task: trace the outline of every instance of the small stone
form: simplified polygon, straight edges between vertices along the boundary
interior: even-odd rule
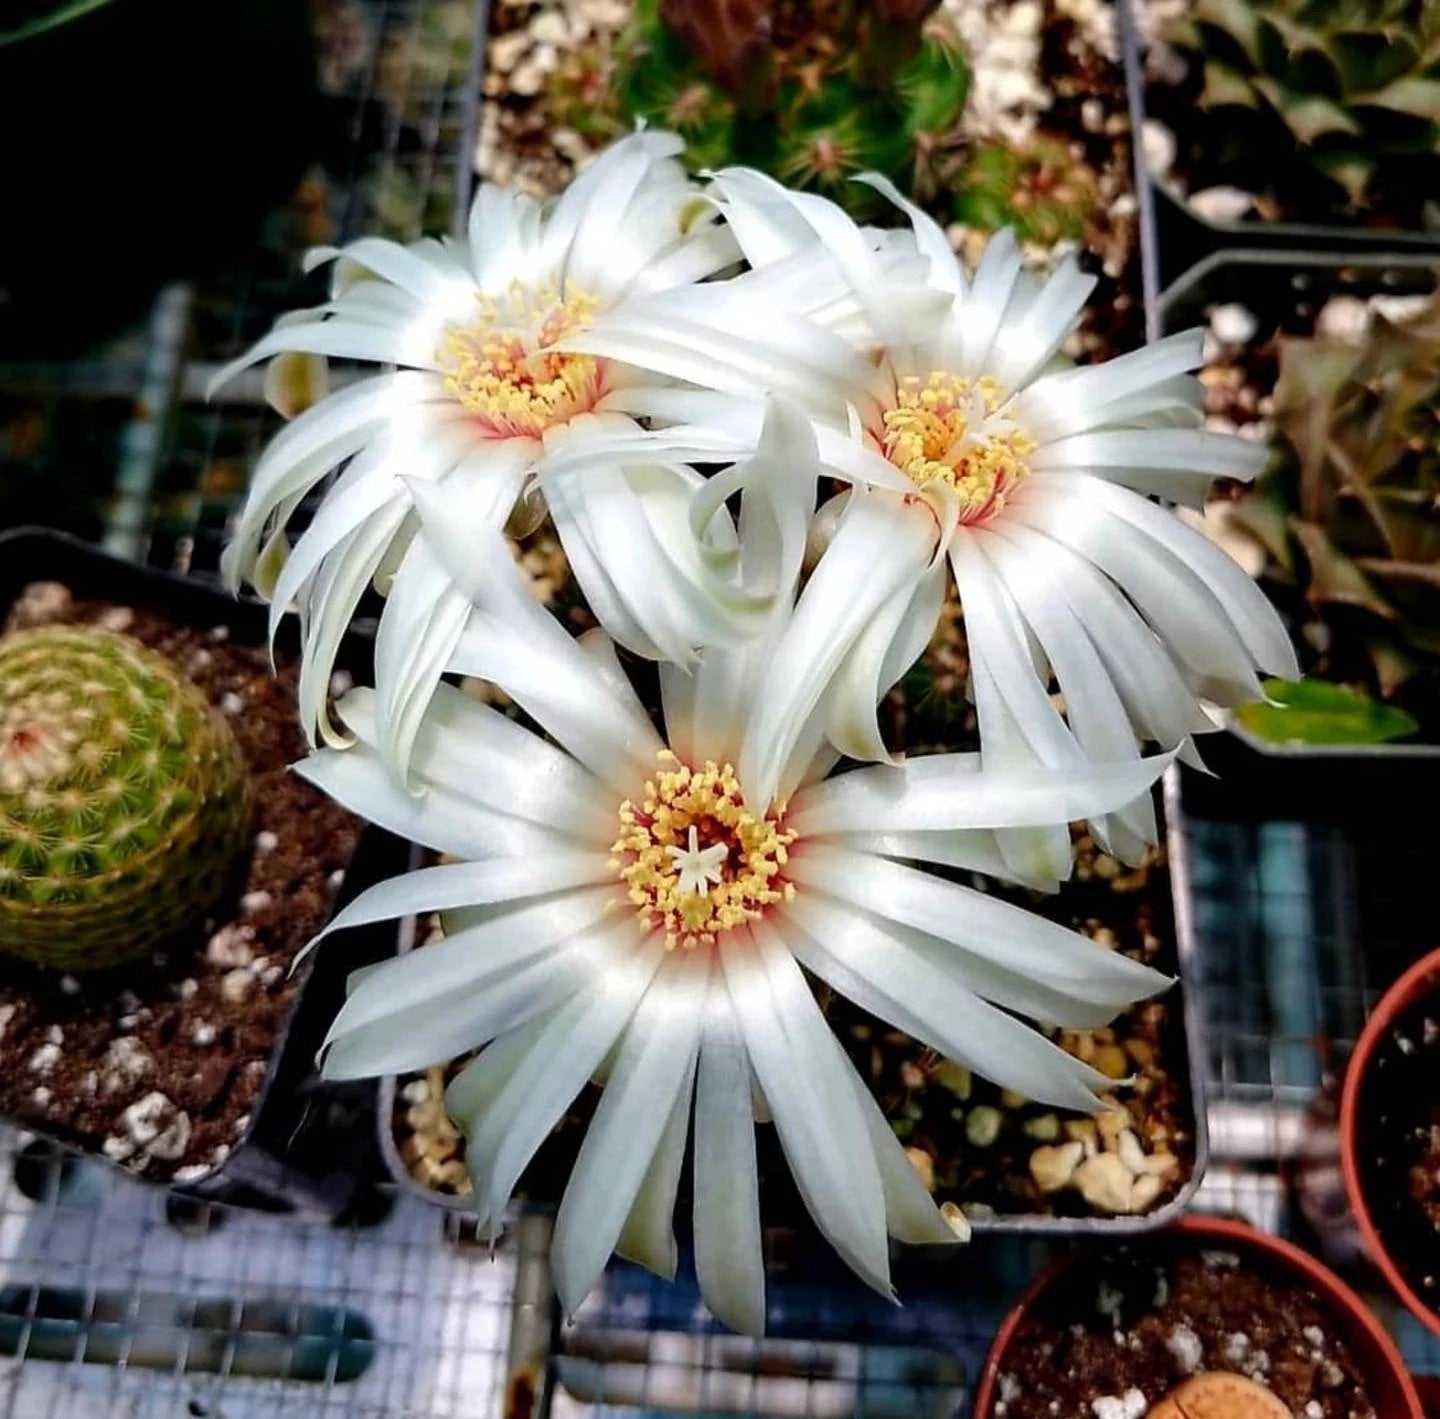
[[[254,941],[254,929],[248,926],[232,923],[222,928],[211,937],[206,948],[206,961],[213,965],[230,968],[248,966],[255,957],[250,943]]]
[[[272,900],[271,894],[264,890],[258,890],[241,895],[239,904],[242,913],[248,915],[254,914],[269,906]]]
[[[182,1157],[189,1145],[192,1131],[188,1114],[183,1111],[177,1111],[174,1117],[149,1145],[148,1152],[151,1157],[165,1161],[175,1161]]]
[[[241,696],[232,691],[224,693],[219,702],[219,710],[227,716],[233,717],[242,713],[245,707],[245,703]]]
[[[149,1144],[160,1134],[162,1118],[174,1108],[167,1095],[154,1090],[124,1110],[120,1118],[131,1138],[139,1147]]]
[[[132,1031],[138,1027],[140,1019],[138,1014],[127,1014],[119,1017],[117,1023],[120,1029],[126,1031]]]
[[[60,1047],[53,1043],[45,1043],[35,1050],[28,1062],[28,1069],[32,1072],[47,1076],[59,1061],[62,1055]]]
[[[932,1074],[937,1083],[963,1101],[970,1097],[973,1085],[972,1074],[968,1067],[955,1061],[943,1060],[933,1069]]]
[[[267,853],[275,850],[278,845],[278,837],[273,831],[263,830],[256,834],[254,841],[254,846],[257,853]]]
[[[185,1000],[193,998],[198,990],[198,982],[192,978],[187,978],[180,983],[178,990],[180,999]]]
[[[112,1135],[106,1137],[102,1143],[102,1151],[105,1156],[113,1161],[122,1162],[130,1158],[136,1151],[136,1146],[130,1139],[120,1136]]]
[[[0,1005],[0,1039],[3,1039],[5,1033],[18,1008],[14,1003],[10,1004]]]
[[[1095,1121],[1100,1140],[1104,1148],[1111,1151],[1116,1150],[1120,1133],[1129,1127],[1130,1119],[1127,1111],[1112,1104],[1097,1115]]]
[[[922,1149],[914,1147],[908,1147],[904,1150],[907,1158],[928,1191],[934,1189],[934,1164],[930,1154]]]
[[[1230,223],[1238,221],[1253,209],[1255,204],[1254,195],[1233,186],[1220,185],[1191,193],[1190,206],[1202,219],[1212,222]]]
[[[31,1093],[31,1102],[36,1108],[45,1109],[49,1104],[53,1096],[51,1089],[44,1085],[36,1087]]]
[[[1246,344],[1255,337],[1258,327],[1257,319],[1249,309],[1241,304],[1232,302],[1215,307],[1210,313],[1209,326],[1216,338],[1227,344]]]
[[[62,976],[59,984],[62,993],[68,996],[73,996],[79,994],[82,988],[80,981],[72,975],[67,974]]]
[[[1001,1104],[1004,1109],[1011,1110],[1017,1110],[1022,1108],[1029,1102],[1024,1096],[1012,1090],[1002,1090],[1001,1099]]]
[[[249,970],[243,967],[229,970],[221,979],[220,988],[223,998],[231,1002],[240,1002],[246,998],[256,983],[256,976]]]
[[[233,1134],[237,1137],[242,1136],[249,1127],[251,1122],[251,1115],[247,1113],[238,1117],[235,1121],[232,1127]]]
[[[1143,1213],[1160,1195],[1164,1186],[1163,1178],[1153,1174],[1145,1174],[1134,1180],[1131,1190],[1128,1210],[1132,1213]]]
[[[52,1024],[46,1028],[44,1037],[47,1044],[62,1045],[64,1041],[64,1031],[60,1026]]]
[[[215,1042],[217,1035],[215,1027],[207,1022],[199,1022],[192,1031],[191,1039],[196,1046],[207,1047]]]
[[[966,1137],[973,1147],[987,1148],[993,1145],[998,1137],[1003,1123],[1003,1117],[1000,1111],[992,1106],[982,1105],[971,1110],[966,1119],[965,1126]]]
[[[969,1218],[954,1202],[947,1201],[940,1206],[941,1217],[960,1241],[970,1241],[972,1230]]]
[[[906,1060],[900,1066],[900,1079],[903,1086],[908,1090],[915,1091],[923,1088],[925,1083],[925,1075],[923,1070],[912,1061]]]
[[[1154,1047],[1147,1041],[1136,1037],[1126,1041],[1124,1047],[1126,1052],[1138,1067],[1144,1068],[1153,1064],[1155,1059]]]
[[[1166,1348],[1174,1358],[1179,1369],[1187,1375],[1193,1374],[1199,1369],[1203,1359],[1203,1344],[1196,1333],[1191,1327],[1182,1324],[1176,1326],[1165,1339]]]
[[[1061,1145],[1039,1147],[1030,1154],[1029,1171],[1042,1192],[1051,1193],[1058,1191],[1070,1183],[1085,1156],[1083,1144],[1075,1140]]]
[[[1114,1153],[1105,1152],[1086,1159],[1075,1171],[1073,1181],[1087,1202],[1099,1209],[1118,1214],[1130,1213],[1134,1180],[1131,1173]]]
[[[1115,1044],[1104,1044],[1097,1049],[1092,1063],[1094,1067],[1111,1079],[1118,1080],[1127,1077],[1130,1072],[1130,1065],[1124,1050]]]
[[[207,1176],[212,1170],[210,1165],[201,1163],[182,1166],[174,1171],[172,1178],[173,1182],[181,1184],[197,1181]]]
[[[228,641],[231,633],[229,627],[224,625],[217,625],[210,630],[209,635],[211,640],[217,642],[223,642]]]
[[[98,618],[96,624],[105,629],[122,633],[128,630],[134,622],[135,614],[131,607],[117,606],[107,610]]]
[[[1050,1112],[1026,1121],[1022,1126],[1025,1134],[1039,1142],[1052,1143],[1060,1137],[1060,1121],[1058,1115]]]
[[[1307,1343],[1316,1349],[1324,1349],[1326,1337],[1324,1333],[1318,1326],[1310,1325],[1303,1328],[1302,1334]]]

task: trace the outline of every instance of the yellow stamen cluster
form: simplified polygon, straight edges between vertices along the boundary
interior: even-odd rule
[[[473,322],[449,326],[436,355],[447,393],[481,422],[493,437],[537,436],[594,406],[601,392],[601,362],[592,356],[553,350],[551,346],[592,317],[599,304],[592,295],[559,289],[551,282],[532,288],[516,282],[501,297],[481,296]]]
[[[1004,416],[1005,393],[991,375],[973,381],[936,370],[923,379],[912,375],[899,382],[896,407],[885,413],[882,446],[885,456],[922,488],[937,481],[950,485],[960,499],[959,521],[966,526],[982,523],[1000,511],[1014,488],[1030,474],[1024,461],[1037,445],[1024,431]]]
[[[758,818],[745,807],[734,767],[709,761],[696,770],[680,762],[670,750],[660,752],[661,769],[645,786],[644,798],[638,805],[627,799],[619,807],[620,833],[613,846],[613,864],[641,920],[651,929],[664,932],[667,949],[713,945],[719,933],[759,918],[766,907],[794,897],[794,885],[781,879],[796,832],[780,828],[783,806],[771,817]],[[685,849],[693,825],[701,847],[726,846],[728,855],[719,867],[721,880],[702,893],[680,890],[681,871],[671,848]]]

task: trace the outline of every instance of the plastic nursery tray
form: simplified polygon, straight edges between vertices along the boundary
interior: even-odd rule
[[[973,1230],[978,1233],[1072,1236],[1096,1235],[1111,1236],[1143,1233],[1165,1226],[1183,1214],[1201,1183],[1210,1156],[1204,1091],[1205,1059],[1201,1017],[1192,988],[1194,937],[1187,905],[1190,896],[1188,854],[1183,834],[1175,825],[1166,830],[1172,894],[1175,909],[1177,981],[1170,999],[1178,998],[1180,1031],[1184,1042],[1173,1063],[1184,1072],[1179,1082],[1192,1112],[1194,1156],[1191,1172],[1172,1199],[1154,1211],[1136,1216],[1063,1217],[1028,1214],[999,1215],[972,1219]],[[386,1076],[380,1082],[376,1112],[379,1150],[399,1190],[426,1203],[460,1215],[473,1211],[472,1199],[426,1187],[412,1175],[396,1145],[393,1122],[399,1086],[397,1076]],[[1178,778],[1173,768],[1167,776],[1164,793],[1167,820],[1178,825]],[[399,955],[415,948],[416,923],[412,917],[401,922],[395,948]],[[533,1206],[544,1208],[559,1199],[536,1199]]]
[[[393,951],[393,934],[382,930],[352,933],[343,953],[317,952],[299,967],[300,984],[279,1035],[249,1123],[225,1161],[211,1173],[175,1191],[230,1203],[334,1218],[345,1210],[373,1157],[373,1088],[367,1085],[319,1086],[312,1065],[320,1041],[343,998],[347,971]],[[63,533],[34,527],[0,532],[0,607],[9,607],[29,582],[58,580],[80,594],[158,608],[177,623],[208,628],[223,623],[241,644],[264,644],[267,609],[254,600],[234,598],[218,586],[128,562]],[[403,868],[408,847],[388,834],[366,826],[350,860],[337,901],[337,910],[366,886]],[[112,1168],[134,1181],[145,1181],[99,1153],[26,1120],[13,1121],[23,1131]],[[338,664],[356,676],[368,675],[373,647],[364,629],[347,637]],[[282,650],[295,650],[293,621],[287,621],[278,642]]]
[[[1213,254],[1192,268],[1161,295],[1156,307],[1157,333],[1165,334],[1204,324],[1209,309],[1231,303],[1242,304],[1258,318],[1257,339],[1267,339],[1293,313],[1299,301],[1317,307],[1330,297],[1416,294],[1433,290],[1440,281],[1440,251],[1432,256],[1387,252],[1356,254],[1247,250]],[[1239,773],[1273,773],[1283,779],[1296,778],[1296,791],[1304,793],[1305,764],[1341,765],[1440,759],[1440,744],[1330,745],[1283,744],[1266,741],[1233,722],[1228,732],[1252,752],[1239,758]],[[1281,766],[1288,761],[1300,767],[1299,775],[1287,774]]]
[[[1157,291],[1206,258],[1230,249],[1341,252],[1359,255],[1397,252],[1418,256],[1440,256],[1440,233],[1301,222],[1271,222],[1257,218],[1218,222],[1197,214],[1184,194],[1155,178],[1145,157],[1144,144],[1138,140],[1148,115],[1144,62],[1133,14],[1148,0],[1115,0],[1125,67],[1130,88],[1132,120],[1137,139],[1134,146],[1146,270],[1154,275]],[[1152,338],[1159,327],[1152,324]]]

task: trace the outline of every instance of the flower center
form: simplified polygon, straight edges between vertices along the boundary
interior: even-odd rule
[[[923,379],[911,375],[899,382],[896,407],[883,414],[885,431],[880,442],[885,456],[922,488],[937,481],[948,485],[959,498],[961,525],[983,524],[1001,510],[1016,487],[1030,474],[1025,459],[1037,445],[1005,412],[1008,402],[998,381],[987,375],[973,381],[936,370]]]
[[[69,701],[64,692],[47,693],[42,691],[30,695],[0,710],[0,791],[11,793],[64,776],[72,766],[81,737],[81,727],[68,713]]]
[[[612,848],[614,867],[641,919],[650,929],[664,932],[667,949],[714,945],[717,934],[760,917],[766,907],[794,897],[794,887],[781,876],[796,832],[782,829],[783,805],[772,816],[758,817],[746,809],[733,767],[709,761],[693,771],[667,749],[658,755],[662,768],[646,784],[642,802],[624,801],[619,808],[620,833]]]
[[[477,316],[469,323],[450,325],[436,353],[446,392],[479,421],[492,437],[537,436],[593,407],[602,392],[602,363],[593,356],[552,350],[551,346],[592,317],[599,306],[596,298],[582,292],[567,292],[550,281],[532,288],[517,281],[500,296],[479,296]]]

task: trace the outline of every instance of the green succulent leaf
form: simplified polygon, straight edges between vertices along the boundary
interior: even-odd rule
[[[1241,48],[1254,64],[1260,64],[1260,17],[1249,0],[1198,0],[1192,7],[1192,19],[1211,25],[1227,34]]]
[[[1216,61],[1208,61],[1204,68],[1205,83],[1199,102],[1203,108],[1214,108],[1227,106],[1241,106],[1254,109],[1259,107],[1260,97],[1252,81],[1246,76]]]
[[[1349,605],[1368,611],[1384,619],[1395,619],[1396,612],[1375,587],[1356,562],[1340,550],[1320,526],[1296,518],[1292,520],[1292,528],[1304,551],[1309,565],[1308,599],[1315,605],[1330,603]]]
[[[926,39],[915,57],[898,76],[896,87],[904,116],[904,131],[912,137],[921,133],[940,133],[952,127],[960,118],[970,87],[970,70],[958,46],[944,44]]]
[[[1440,80],[1413,74],[1396,80],[1379,90],[1354,96],[1351,102],[1356,105],[1385,109],[1440,123]]]
[[[1418,724],[1405,710],[1376,701],[1349,688],[1317,678],[1309,677],[1297,682],[1267,678],[1263,686],[1268,699],[1241,706],[1235,712],[1239,724],[1269,742],[1325,745],[1382,743],[1406,737],[1416,732]]]

